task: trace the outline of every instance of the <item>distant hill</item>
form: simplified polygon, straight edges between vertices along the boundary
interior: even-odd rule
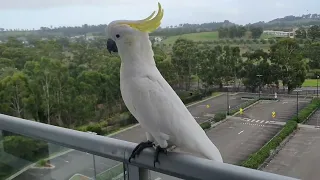
[[[282,29],[291,29],[295,27],[299,27],[315,25],[320,25],[320,14],[305,14],[307,15],[297,16],[293,16],[293,15],[282,17],[284,18],[277,18],[268,22],[264,22],[262,21],[251,24],[247,24],[246,26],[261,26],[265,29],[281,30]]]
[[[105,32],[106,24],[94,25],[89,25],[85,24],[81,26],[69,27],[42,27],[37,30],[8,29],[0,28],[0,40],[9,36],[26,36],[49,37],[55,37],[57,36],[70,37],[82,35],[91,36],[104,36]],[[280,18],[275,19],[268,22],[264,22],[262,21],[250,24],[246,24],[245,27],[254,26],[259,26],[264,28],[262,29],[283,30],[292,30],[292,28],[297,27],[307,26],[314,25],[320,25],[320,14],[307,14],[300,16],[295,16],[291,15]],[[225,20],[224,22],[214,22],[198,24],[191,24],[187,23],[174,26],[167,27],[163,27],[152,33],[151,32],[151,36],[173,36],[201,32],[210,32],[215,31],[222,27],[239,26],[239,25],[229,21]]]

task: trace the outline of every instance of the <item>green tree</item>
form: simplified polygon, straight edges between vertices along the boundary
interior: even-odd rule
[[[297,39],[298,38],[304,39],[308,36],[306,36],[307,34],[305,29],[304,28],[300,28],[294,32],[297,34],[295,35]]]
[[[295,39],[286,38],[279,41],[275,44],[270,47],[270,58],[271,62],[277,66],[279,70],[279,75],[280,75],[279,79],[282,80],[283,84],[288,87],[288,92],[291,92],[293,88],[300,87],[304,81],[305,79],[307,67],[306,61],[303,60],[302,51],[302,50],[299,46],[299,45]]]
[[[263,32],[263,28],[262,27],[258,27],[252,26],[248,29],[250,29],[252,37],[252,38],[256,39],[261,37],[259,36],[261,36]]]
[[[172,48],[172,63],[178,75],[179,81],[179,85],[184,84],[185,86],[185,90],[189,90],[190,86],[192,71],[196,64],[195,57],[195,52],[197,51],[197,47],[195,43],[192,41],[185,39],[179,38],[174,44]]]
[[[310,38],[312,42],[319,38],[320,38],[320,27],[317,25],[315,25],[311,27],[308,31],[308,38]]]

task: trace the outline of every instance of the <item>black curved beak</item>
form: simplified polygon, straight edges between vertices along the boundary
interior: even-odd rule
[[[109,52],[109,53],[114,52],[118,52],[118,51],[115,41],[113,41],[113,40],[109,38],[107,41],[107,48]]]

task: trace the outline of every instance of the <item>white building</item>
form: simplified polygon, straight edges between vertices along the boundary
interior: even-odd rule
[[[155,40],[155,42],[160,42],[164,39],[163,38],[158,36],[154,38]]]
[[[285,37],[294,38],[295,33],[294,31],[290,32],[280,31],[266,30],[262,32],[265,34],[272,35],[276,37]]]

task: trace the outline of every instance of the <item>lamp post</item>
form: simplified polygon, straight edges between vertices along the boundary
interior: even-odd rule
[[[230,114],[229,109],[230,111],[229,98],[229,87],[233,87],[231,86],[225,86],[227,89],[227,114],[228,116]]]
[[[94,180],[96,180],[96,168],[95,157],[93,153],[93,161],[94,175]],[[97,133],[89,131],[86,132],[92,134],[97,135]]]
[[[259,74],[255,76],[259,77],[259,99],[260,101],[260,97],[261,87],[261,77],[264,75]]]
[[[318,97],[318,83],[319,75],[317,75],[317,99]]]
[[[296,104],[297,102],[296,107],[297,120],[299,120],[299,116],[298,118],[299,113],[298,102],[298,98],[299,92],[303,91],[300,89],[294,89],[296,90],[292,90],[298,94],[296,94],[297,96],[297,101]]]

